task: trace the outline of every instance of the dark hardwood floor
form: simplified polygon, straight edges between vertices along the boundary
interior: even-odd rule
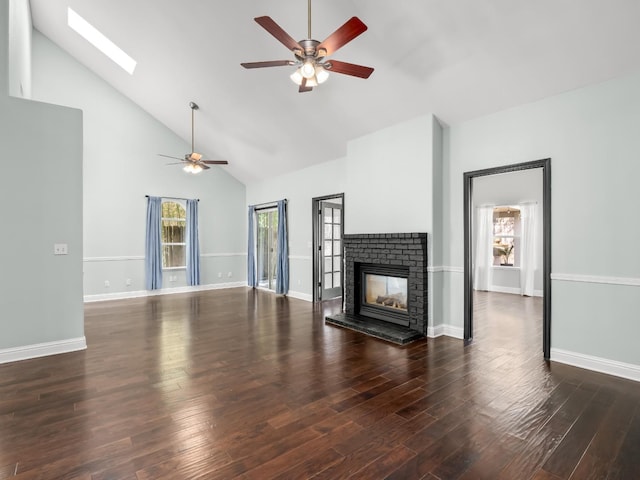
[[[321,306],[243,288],[90,304],[86,305],[87,351],[0,365],[0,479],[245,479],[479,479],[640,479],[640,384],[558,364],[547,365],[541,357],[540,300],[501,294],[478,294],[475,341],[466,348],[460,340],[445,337],[422,340],[401,348],[354,332],[323,324],[324,314],[340,309],[337,304]]]

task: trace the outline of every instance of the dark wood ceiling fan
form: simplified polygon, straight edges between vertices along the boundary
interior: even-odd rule
[[[324,82],[328,76],[328,71],[367,79],[374,72],[373,68],[326,58],[367,30],[367,26],[358,18],[354,16],[330,35],[324,41],[320,42],[311,38],[311,0],[308,0],[308,38],[297,42],[272,19],[267,16],[256,17],[254,20],[278,40],[294,54],[296,60],[281,60],[245,63],[240,63],[246,69],[282,66],[295,66],[296,69],[290,78],[299,86],[299,92],[309,92],[314,87]]]
[[[179,160],[179,162],[168,164],[171,165],[183,165],[185,171],[192,173],[198,173],[203,170],[210,169],[209,165],[227,165],[229,161],[223,160],[206,160],[202,159],[202,154],[195,152],[194,143],[194,112],[200,108],[195,102],[190,102],[189,106],[191,109],[191,153],[184,154],[184,158],[177,157],[161,154],[157,154],[160,156],[177,160]]]

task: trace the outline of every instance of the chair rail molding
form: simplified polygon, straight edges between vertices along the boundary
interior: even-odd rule
[[[594,275],[568,274],[558,273],[551,273],[551,280],[556,281],[573,282],[584,283],[605,284],[627,286],[640,286],[640,278],[626,277],[614,277]]]

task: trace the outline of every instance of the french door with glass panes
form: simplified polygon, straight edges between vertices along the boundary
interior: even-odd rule
[[[321,239],[319,247],[320,257],[320,299],[325,300],[342,296],[343,245],[342,247],[342,205],[335,203],[325,201],[320,203],[321,207],[321,213],[320,217],[321,221]]]
[[[277,237],[278,213],[277,209],[270,209],[256,211],[256,228],[257,226],[256,246],[257,272],[258,286],[272,290],[275,289],[276,275],[277,243]]]

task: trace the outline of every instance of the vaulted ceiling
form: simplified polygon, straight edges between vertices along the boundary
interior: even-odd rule
[[[228,172],[246,183],[345,156],[347,141],[421,114],[433,113],[449,125],[631,72],[640,66],[640,0],[315,0],[312,12],[312,37],[321,41],[352,16],[358,16],[370,29],[336,53],[335,59],[375,67],[373,75],[367,80],[336,74],[312,92],[300,94],[289,78],[292,67],[244,70],[240,62],[290,59],[293,55],[252,19],[267,14],[298,41],[307,37],[307,0],[254,0],[232,1],[193,0],[31,0],[34,27],[184,139],[190,143],[190,100],[201,106],[196,121],[196,149],[209,157],[229,160]],[[124,72],[67,26],[68,5],[139,62],[133,76]]]

